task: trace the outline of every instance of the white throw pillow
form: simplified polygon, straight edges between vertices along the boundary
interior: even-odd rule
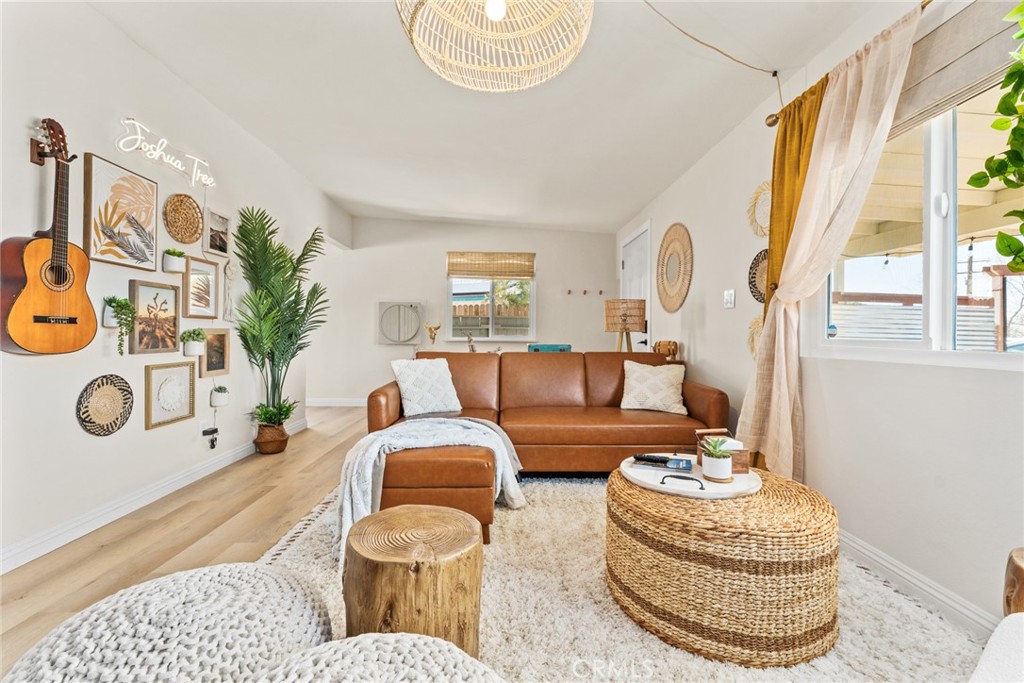
[[[455,390],[447,360],[443,359],[405,359],[392,361],[391,365],[400,390],[404,414],[410,416],[428,413],[453,412],[461,411],[462,407]]]
[[[624,360],[624,390],[620,408],[625,409],[640,409],[667,412],[683,415],[688,415],[682,399],[682,387],[685,371],[685,364],[653,366]]]

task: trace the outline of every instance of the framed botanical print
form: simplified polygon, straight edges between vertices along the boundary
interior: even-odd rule
[[[135,324],[129,340],[129,354],[176,352],[179,348],[178,336],[179,324],[179,290],[177,286],[153,282],[146,282],[134,279],[129,281],[129,298],[136,310]]]
[[[189,361],[146,366],[145,389],[145,426],[147,430],[195,417],[195,364]]]
[[[158,224],[157,183],[98,156],[87,152],[85,156],[84,215],[84,227],[83,246],[92,260],[153,271],[157,270],[157,246]]]
[[[208,328],[204,330],[207,335],[206,339],[205,354],[199,357],[199,374],[201,378],[228,374],[230,369],[230,329],[215,329]]]
[[[186,268],[183,278],[183,305],[182,316],[188,318],[204,318],[213,319],[217,318],[218,310],[219,275],[218,264],[214,261],[188,256],[186,262]]]
[[[207,208],[207,214],[203,244],[203,251],[208,255],[224,258],[230,257],[231,240],[230,225],[230,217]]]

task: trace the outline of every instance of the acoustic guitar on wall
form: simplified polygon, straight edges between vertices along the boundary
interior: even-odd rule
[[[82,248],[68,242],[68,208],[69,166],[77,156],[69,157],[65,133],[61,125],[53,119],[43,119],[45,156],[53,159],[56,166],[53,219],[50,230],[37,232],[34,237],[9,238],[0,243],[0,318],[0,349],[15,353],[56,354],[78,351],[90,343],[97,332],[96,315],[86,290],[89,267],[88,259]]]

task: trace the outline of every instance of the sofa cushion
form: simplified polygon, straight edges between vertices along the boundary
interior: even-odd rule
[[[658,444],[695,445],[694,429],[706,428],[704,423],[691,417],[661,412],[637,410],[624,410],[614,407],[569,407],[549,408],[528,407],[501,410],[500,424],[515,444],[588,445],[653,445]]]
[[[458,418],[462,417],[469,418],[475,418],[488,420],[497,424],[498,422],[498,412],[493,410],[464,408],[463,411],[426,414],[415,416],[411,419],[444,417],[449,418]],[[411,418],[401,417],[391,424],[397,424],[405,421]]]
[[[564,406],[584,407],[586,403],[586,389],[584,353],[539,353],[515,352],[501,354],[501,372],[500,401],[501,409]]]
[[[391,361],[395,377],[399,386],[404,414],[410,416],[432,413],[460,411],[462,407],[455,390],[446,359],[400,359]]]
[[[497,411],[499,395],[499,355],[488,353],[442,352],[421,351],[416,354],[416,358],[429,359],[443,358],[447,360],[456,392],[463,408]]]
[[[666,364],[666,359],[664,355],[648,352],[586,352],[585,357],[587,400],[587,406],[617,407],[621,404],[624,386],[624,361],[627,360],[648,365],[659,366]]]
[[[495,471],[494,454],[490,449],[476,446],[443,446],[396,451],[386,456],[383,483],[384,488],[438,488],[442,487],[457,488],[468,487],[493,488],[495,481]]]
[[[687,416],[688,412],[683,403],[682,389],[685,371],[685,366],[675,364],[656,367],[624,360],[625,381],[621,408],[660,411]]]

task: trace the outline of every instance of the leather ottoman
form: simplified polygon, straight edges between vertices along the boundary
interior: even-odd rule
[[[489,527],[494,518],[495,476],[494,454],[490,449],[472,446],[449,446],[403,450],[389,454],[386,459],[380,509],[409,504],[451,507],[473,515],[481,524],[484,544],[489,543]]]

